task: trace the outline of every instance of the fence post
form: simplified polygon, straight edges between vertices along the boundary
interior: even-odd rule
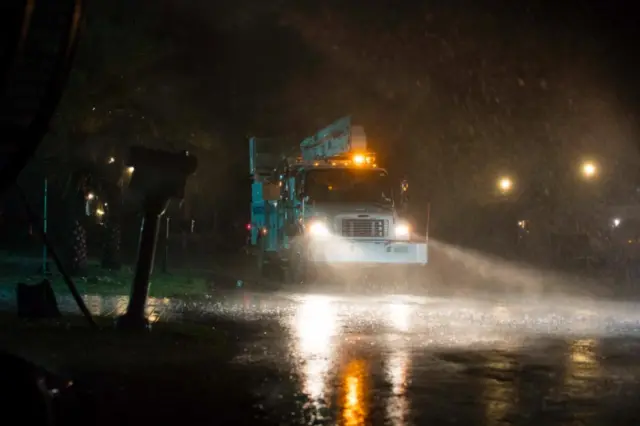
[[[47,178],[44,179],[43,194],[43,232],[45,236],[47,235],[48,219],[47,217],[48,213],[48,182]],[[42,268],[42,273],[45,278],[49,271],[48,270],[47,263],[48,257],[47,246],[43,243]]]

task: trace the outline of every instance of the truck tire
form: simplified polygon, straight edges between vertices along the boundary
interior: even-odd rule
[[[264,283],[265,277],[265,273],[266,253],[264,239],[260,237],[257,242],[256,264],[257,280],[258,284]]]
[[[285,272],[285,280],[287,284],[295,285],[299,285],[307,281],[307,272],[305,263],[300,254],[292,252]]]
[[[285,280],[287,284],[298,286],[309,283],[310,273],[309,266],[305,260],[303,248],[296,244],[290,251],[287,264],[285,270]]]

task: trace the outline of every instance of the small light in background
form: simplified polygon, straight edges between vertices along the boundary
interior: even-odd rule
[[[614,228],[615,228],[619,227],[621,223],[621,219],[619,218],[615,218],[612,220],[612,224]]]
[[[108,164],[113,164],[115,162],[115,158],[113,157],[109,157],[108,162]]]
[[[512,190],[513,186],[513,181],[508,177],[503,177],[499,179],[498,184],[498,188],[499,188],[501,192],[505,194],[510,192]]]
[[[104,215],[105,213],[105,211],[103,209],[99,208],[96,211],[96,215],[100,217]]]
[[[597,173],[597,168],[596,164],[590,161],[587,161],[582,164],[581,170],[583,175],[587,178],[591,178],[594,177]]]
[[[95,199],[95,194],[91,192],[87,194],[86,197],[87,200],[91,200]]]
[[[136,169],[132,166],[131,166],[127,168],[127,172],[130,174],[134,174],[133,173],[135,170]]]

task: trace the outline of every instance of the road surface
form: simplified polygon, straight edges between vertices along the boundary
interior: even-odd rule
[[[383,297],[302,293],[252,293],[239,290],[206,301],[189,303],[165,299],[151,301],[149,315],[156,320],[177,320],[184,318],[216,326],[222,318],[237,324],[241,352],[233,359],[234,368],[276,371],[270,376],[256,376],[254,392],[267,419],[276,424],[409,425],[427,424],[508,425],[638,424],[640,417],[640,305],[631,302],[609,301],[567,296],[530,299],[525,297],[492,301],[459,297],[439,298],[405,296]],[[109,315],[123,312],[127,298],[104,298],[93,296],[86,299],[90,307],[97,314]],[[71,302],[62,300],[63,309],[73,309]]]

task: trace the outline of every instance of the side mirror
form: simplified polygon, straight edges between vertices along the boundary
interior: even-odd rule
[[[406,211],[408,207],[408,190],[409,186],[408,181],[405,179],[401,181],[400,196],[400,206],[401,210]]]
[[[405,194],[408,192],[409,184],[407,180],[405,179],[404,178],[401,182],[401,194]]]

